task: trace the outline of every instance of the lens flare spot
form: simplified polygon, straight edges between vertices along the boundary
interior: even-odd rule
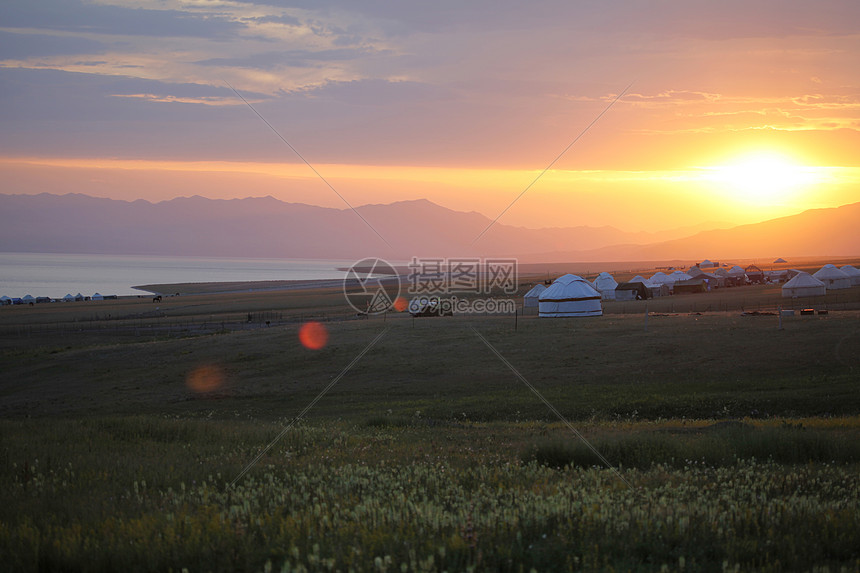
[[[189,373],[186,382],[188,388],[197,393],[207,393],[215,391],[221,388],[224,384],[224,377],[223,373],[217,366],[205,365],[195,369]]]
[[[325,326],[318,322],[312,321],[303,324],[299,330],[299,339],[301,344],[306,348],[313,350],[318,350],[322,348],[327,344],[328,338],[328,332]]]
[[[394,309],[399,312],[403,312],[407,309],[408,305],[408,301],[403,297],[397,297],[393,304]]]

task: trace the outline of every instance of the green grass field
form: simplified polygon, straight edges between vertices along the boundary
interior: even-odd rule
[[[742,310],[768,311],[780,302],[767,287],[747,287],[657,301],[606,304],[604,317],[570,320],[486,316],[416,319],[400,313],[360,320],[346,306],[340,289],[172,297],[153,304],[150,298],[0,309],[0,452],[0,563],[9,571],[234,570],[360,571],[759,570],[860,570],[860,314],[858,289],[810,304],[829,313],[783,318],[768,314],[742,316]],[[313,318],[324,322],[329,344],[316,352],[299,345],[298,327]],[[562,422],[530,386],[564,418]]]

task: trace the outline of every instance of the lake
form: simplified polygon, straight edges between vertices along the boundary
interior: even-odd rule
[[[200,282],[225,282],[242,281],[342,279],[346,273],[335,269],[351,267],[355,260],[297,260],[230,258],[143,256],[72,254],[21,253],[0,253],[0,296],[19,297],[26,295],[60,298],[68,294],[90,296],[97,292],[106,295],[147,295],[148,293],[130,288],[137,285]]]

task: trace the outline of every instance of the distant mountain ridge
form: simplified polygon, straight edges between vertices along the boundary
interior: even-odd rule
[[[108,254],[277,258],[351,259],[372,256],[402,260],[414,257],[476,256],[517,257],[524,261],[542,262],[563,260],[620,261],[776,256],[860,255],[860,202],[832,209],[818,209],[760,223],[679,236],[683,229],[672,233],[628,233],[612,227],[526,228],[496,223],[478,240],[474,240],[492,221],[480,213],[454,211],[426,200],[404,201],[381,205],[367,205],[356,208],[361,218],[348,209],[336,209],[280,201],[271,197],[217,200],[194,196],[153,203],[143,200],[128,202],[77,194],[57,195],[44,193],[37,195],[4,195],[0,217],[0,247],[3,251]]]

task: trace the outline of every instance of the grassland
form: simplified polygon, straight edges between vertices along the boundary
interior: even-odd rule
[[[742,315],[742,310],[770,310],[781,301],[766,287],[750,287],[660,301],[607,304],[605,317],[571,320],[482,316],[420,319],[395,314],[358,320],[337,289],[168,297],[0,309],[0,452],[0,561],[7,570],[372,571],[551,570],[860,570],[860,309],[860,289],[811,304],[830,313],[779,319],[774,314]],[[298,327],[310,319],[322,320],[329,331],[328,345],[316,352],[298,344]],[[570,423],[569,428],[527,387],[526,380]],[[201,371],[209,377],[202,391],[190,384]],[[301,421],[294,418],[335,381]]]

